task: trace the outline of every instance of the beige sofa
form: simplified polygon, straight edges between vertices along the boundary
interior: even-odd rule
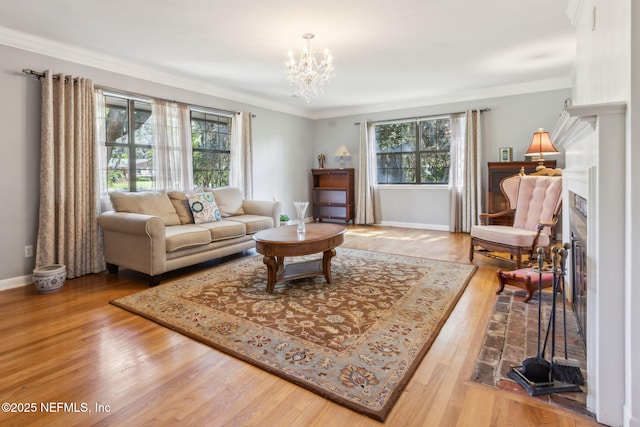
[[[252,235],[258,231],[277,226],[282,204],[276,201],[244,200],[240,190],[230,187],[184,192],[112,192],[110,197],[113,210],[102,213],[97,220],[103,231],[105,261],[110,273],[117,273],[119,266],[148,274],[150,285],[158,284],[163,273],[256,247]]]

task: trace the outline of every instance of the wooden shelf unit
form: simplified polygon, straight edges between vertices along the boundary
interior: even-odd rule
[[[488,162],[487,208],[488,213],[495,213],[508,209],[507,202],[500,188],[500,183],[504,178],[518,174],[523,166],[526,174],[534,173],[538,165],[538,161],[520,161],[518,162]],[[513,213],[491,220],[490,224],[501,225],[513,225]],[[549,168],[556,168],[556,160],[545,160],[544,165]]]
[[[322,219],[343,220],[348,223],[350,222],[354,223],[355,215],[354,174],[354,168],[347,168],[345,169],[312,169],[313,183],[313,205],[312,207],[314,220],[322,221]]]

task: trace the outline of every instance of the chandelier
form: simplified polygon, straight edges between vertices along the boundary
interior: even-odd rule
[[[325,82],[329,82],[334,73],[331,54],[325,48],[323,60],[318,64],[315,59],[313,50],[311,46],[311,40],[315,34],[307,33],[302,36],[307,42],[301,53],[297,65],[291,50],[289,52],[289,59],[285,65],[285,70],[290,86],[295,86],[296,95],[304,97],[307,103],[314,97],[321,93]]]

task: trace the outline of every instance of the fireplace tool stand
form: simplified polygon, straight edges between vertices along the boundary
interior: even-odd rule
[[[553,273],[552,301],[550,316],[545,335],[544,344],[540,351],[541,327],[542,286],[538,286],[538,321],[537,344],[537,353],[535,357],[524,360],[521,366],[512,366],[507,375],[521,386],[528,393],[533,396],[555,393],[570,392],[582,392],[581,388],[574,384],[563,382],[554,377],[554,370],[555,341],[556,296],[561,286],[561,279],[564,288],[565,261],[570,246],[565,245],[561,250],[553,246],[551,259],[552,263],[550,268]],[[538,248],[538,267],[533,269],[539,273],[539,284],[542,284],[542,272],[549,272],[549,269],[545,270],[544,263],[544,248]],[[544,356],[549,335],[551,333],[551,350],[550,361],[547,361]]]

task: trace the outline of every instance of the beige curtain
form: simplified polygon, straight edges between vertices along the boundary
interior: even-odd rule
[[[153,152],[153,167],[156,176],[155,188],[165,190],[189,190],[193,188],[193,176],[190,117],[188,105],[154,99],[152,103],[152,115],[154,122],[153,132],[156,146]]]
[[[356,191],[357,197],[356,201],[355,222],[357,224],[370,225],[375,224],[375,204],[377,189],[377,181],[376,154],[374,144],[375,140],[373,133],[373,127],[368,125],[366,121],[360,124],[359,159],[359,169],[358,182]]]
[[[71,278],[102,271],[104,266],[100,236],[97,222],[98,210],[97,155],[95,147],[94,94],[91,80],[62,75],[54,76],[47,70],[42,80],[40,190],[39,221],[36,254],[36,267],[52,264],[64,264],[67,268],[67,277]]]
[[[449,184],[451,192],[450,203],[450,232],[470,232],[471,226],[477,224],[479,215],[482,211],[482,172],[481,149],[482,145],[481,132],[481,114],[479,110],[474,111],[468,110],[464,115],[451,115],[451,163]]]
[[[240,188],[243,192],[245,199],[249,200],[253,198],[253,180],[252,173],[253,169],[252,152],[252,113],[244,111],[237,114],[234,120],[235,124],[232,138],[230,176],[230,186]]]

